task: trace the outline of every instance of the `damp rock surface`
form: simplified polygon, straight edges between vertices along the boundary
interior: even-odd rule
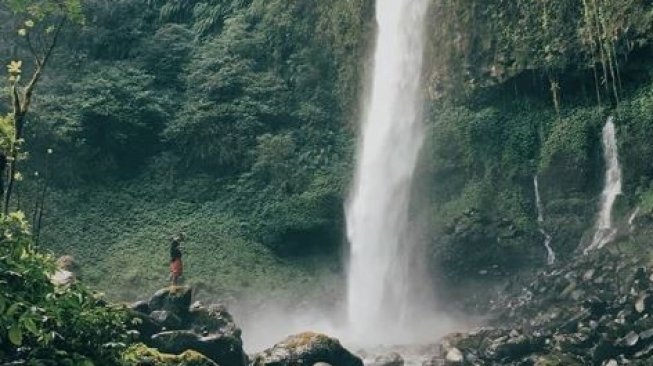
[[[442,342],[446,349],[445,364],[478,365],[534,365],[538,366],[577,365],[653,365],[653,301],[653,288],[650,280],[653,270],[636,259],[606,251],[583,256],[568,264],[556,266],[542,273],[533,281],[521,289],[503,297],[494,304],[492,326],[466,333],[450,334]]]
[[[139,335],[139,340],[146,346],[163,353],[181,356],[190,352],[199,354],[218,365],[239,366],[248,365],[248,358],[244,351],[240,328],[236,325],[233,318],[224,306],[216,304],[206,306],[198,302],[192,303],[193,292],[191,287],[167,287],[158,291],[147,301],[140,301],[128,306],[133,316],[138,320],[135,327]]]
[[[363,366],[362,360],[343,347],[337,339],[319,333],[305,332],[288,337],[270,348],[254,356],[252,366],[282,366],[305,365],[313,365],[320,362],[340,366]]]

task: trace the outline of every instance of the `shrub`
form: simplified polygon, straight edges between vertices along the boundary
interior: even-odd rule
[[[0,218],[0,285],[3,289],[0,293],[0,360],[37,360],[54,362],[59,364],[91,365],[97,362],[106,365],[118,364],[120,350],[127,344],[126,312],[120,308],[109,306],[98,295],[77,284],[71,284],[64,286],[55,286],[49,280],[56,270],[55,262],[51,256],[39,252],[33,247],[27,225],[22,213],[14,213],[6,217]]]

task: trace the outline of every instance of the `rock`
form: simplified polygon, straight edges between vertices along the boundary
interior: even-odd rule
[[[639,335],[640,339],[641,339],[648,342],[649,338],[653,337],[653,328],[652,328],[645,331],[640,332]]]
[[[333,366],[329,364],[324,362],[318,362],[312,365],[315,366]]]
[[[122,360],[126,364],[142,366],[200,366],[218,366],[215,362],[207,358],[198,352],[192,351],[187,351],[183,352],[179,355],[164,354],[154,349],[148,348],[142,344],[137,344],[127,349],[122,355]]]
[[[516,360],[531,353],[536,351],[540,348],[540,344],[532,339],[524,335],[520,335],[506,340],[497,341],[488,348],[488,353],[493,359],[500,360]]]
[[[380,355],[374,358],[373,362],[367,366],[404,366],[404,359],[399,354],[395,352],[390,353],[385,355]]]
[[[569,297],[570,296],[572,292],[576,290],[577,284],[576,282],[572,280],[563,290],[560,294],[559,297],[560,299],[564,299]]]
[[[207,307],[196,305],[191,308],[190,313],[190,326],[189,328],[199,334],[214,333],[219,333],[225,335],[232,336],[240,339],[242,332],[236,325],[231,315],[223,305],[214,304]]]
[[[53,275],[50,278],[51,283],[57,286],[63,287],[73,285],[76,281],[76,277],[74,273],[70,271],[63,269],[57,269]]]
[[[577,301],[581,299],[581,298],[585,296],[585,291],[581,289],[576,289],[578,290],[575,290],[571,293],[570,298],[575,301]]]
[[[462,352],[457,348],[453,347],[448,350],[446,355],[445,358],[445,365],[462,365],[464,360],[464,356]]]
[[[588,310],[591,316],[596,319],[601,317],[607,312],[608,306],[606,302],[601,300],[596,297],[591,297],[583,301],[582,306],[583,308]]]
[[[150,309],[147,301],[138,301],[128,305],[128,309],[137,312],[144,314],[148,314],[152,311]]]
[[[634,358],[641,359],[653,357],[653,344],[650,344],[647,346],[642,350],[634,354]]]
[[[191,305],[192,297],[192,291],[190,287],[175,287],[158,290],[148,301],[135,303],[130,306],[132,315],[141,320],[135,324],[135,329],[141,335],[141,339],[147,346],[156,348],[163,352],[179,355],[188,350],[198,352],[221,366],[246,366],[248,361],[242,345],[241,332],[224,306],[216,305],[205,307],[197,301]],[[149,316],[142,313],[149,310]]]
[[[173,313],[183,319],[188,312],[191,304],[192,296],[192,288],[185,286],[178,287],[170,287],[159,290],[149,299],[148,305],[151,311],[165,310]]]
[[[545,355],[536,357],[533,361],[533,366],[584,366],[577,358],[570,355],[555,353]]]
[[[607,361],[603,364],[606,366],[618,366],[618,362],[614,359],[611,359]]]
[[[605,360],[618,356],[619,352],[617,348],[613,346],[611,342],[604,338],[604,339],[600,340],[597,344],[592,351],[592,359],[594,364],[601,364]]]
[[[321,334],[309,332],[305,332],[287,338],[279,343],[255,356],[252,366],[271,366],[312,365],[319,362],[323,362],[339,366],[363,366],[362,360],[351,353],[343,347],[337,339]]]
[[[130,323],[134,325],[134,327],[132,330],[138,331],[141,340],[145,342],[149,341],[152,335],[159,333],[162,329],[163,325],[159,323],[154,320],[148,315],[138,312],[132,310],[131,314],[136,322]]]
[[[187,350],[193,350],[198,352],[220,365],[224,365],[243,366],[247,365],[247,357],[242,347],[242,342],[236,338],[219,334],[213,334],[206,336],[201,336],[191,331],[184,330],[162,332],[154,335],[151,339],[153,345],[162,352],[176,354],[180,354]]]
[[[447,362],[443,359],[438,357],[433,357],[435,358],[432,358],[423,362],[422,365],[423,366],[445,366],[445,362]]]
[[[633,283],[639,290],[643,290],[648,288],[650,284],[648,280],[648,276],[646,267],[639,267],[637,269],[633,279]]]
[[[640,313],[649,312],[652,308],[653,310],[653,296],[651,296],[647,294],[643,294],[639,296],[638,296],[635,302],[635,308],[636,312],[642,314]]]
[[[169,311],[163,310],[157,310],[151,312],[149,316],[153,320],[157,323],[164,327],[168,330],[173,330],[180,329],[183,325],[182,320],[178,316],[173,313]]]
[[[619,344],[626,347],[632,347],[636,346],[639,341],[639,335],[632,331],[625,336],[617,342]]]

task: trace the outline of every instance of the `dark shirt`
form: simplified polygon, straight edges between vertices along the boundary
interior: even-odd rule
[[[176,259],[181,259],[182,255],[182,254],[181,250],[177,247],[171,247],[170,251],[171,261],[173,261]]]

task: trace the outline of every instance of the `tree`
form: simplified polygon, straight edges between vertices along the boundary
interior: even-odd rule
[[[33,61],[31,77],[27,83],[22,83],[23,64],[21,60],[11,62],[8,66],[11,109],[9,119],[10,127],[3,130],[11,135],[6,136],[7,146],[0,153],[0,180],[4,176],[6,168],[6,188],[4,182],[0,182],[0,186],[4,198],[3,213],[8,215],[13,187],[16,177],[16,165],[20,155],[20,146],[23,141],[23,135],[27,114],[30,108],[34,91],[40,80],[58,42],[61,31],[68,21],[83,22],[80,0],[3,0],[0,4],[6,7],[20,18],[24,18],[23,26],[18,31],[18,35],[24,39]]]

